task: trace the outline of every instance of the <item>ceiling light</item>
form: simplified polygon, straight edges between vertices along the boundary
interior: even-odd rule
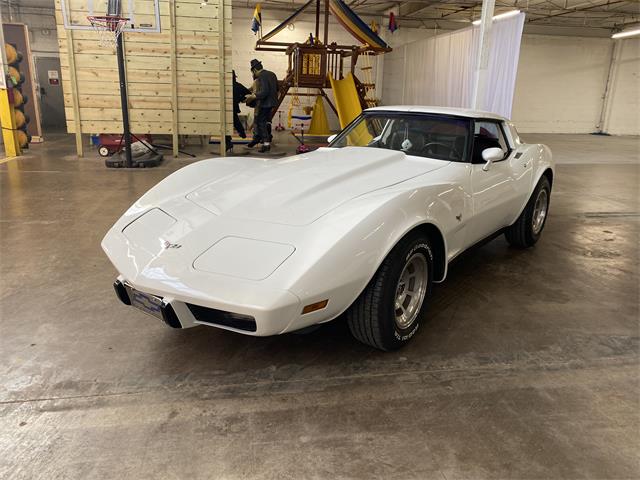
[[[636,29],[620,32],[614,34],[610,37],[615,39],[628,37],[640,34],[640,28]]]
[[[496,15],[492,17],[492,20],[497,20],[511,17],[516,15],[520,13],[520,10],[513,10],[507,12]],[[481,19],[479,19],[472,22],[473,25],[480,25],[481,21]]]

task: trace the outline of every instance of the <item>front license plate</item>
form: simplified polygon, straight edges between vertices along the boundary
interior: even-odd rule
[[[162,299],[159,297],[141,292],[129,287],[129,296],[131,301],[131,305],[137,308],[147,314],[155,317],[161,319],[163,318],[161,309]]]

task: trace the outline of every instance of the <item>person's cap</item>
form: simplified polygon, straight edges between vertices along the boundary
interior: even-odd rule
[[[256,59],[252,59],[250,63],[251,69],[261,69],[263,68],[261,63],[260,61]]]

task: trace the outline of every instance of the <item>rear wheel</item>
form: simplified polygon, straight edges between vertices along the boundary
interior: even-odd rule
[[[426,306],[426,298],[430,295],[432,282],[431,276],[433,261],[432,251],[427,237],[420,234],[411,234],[402,240],[389,254],[365,289],[347,312],[347,318],[351,332],[361,342],[382,350],[391,350],[399,348],[406,344],[418,330],[421,318]]]
[[[547,177],[543,176],[534,191],[525,208],[516,222],[505,231],[505,236],[510,245],[520,248],[527,248],[533,246],[538,240],[546,223],[550,201],[550,194],[551,188]]]

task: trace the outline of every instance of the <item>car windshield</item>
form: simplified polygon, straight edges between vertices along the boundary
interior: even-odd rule
[[[328,147],[339,148],[350,146],[355,146],[387,149],[399,151],[411,155],[458,162],[464,161],[469,139],[470,123],[469,119],[432,114],[424,114],[393,112],[376,112],[364,113],[348,126],[330,143]]]

